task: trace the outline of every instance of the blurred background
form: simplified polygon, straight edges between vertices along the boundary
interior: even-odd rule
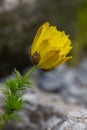
[[[66,34],[69,34],[72,41],[73,47],[74,45],[72,52],[73,58],[70,62],[70,65],[78,65],[78,64],[82,59],[86,58],[87,52],[87,21],[86,23],[87,17],[87,0],[72,0],[74,1],[66,0],[0,0],[0,77],[10,74],[14,68],[16,68],[22,72],[25,68],[30,66],[31,64],[29,60],[28,52],[29,50],[30,45],[31,45],[37,30],[39,26],[45,22],[45,21],[49,21],[52,25],[56,25],[60,31],[65,30]]]
[[[61,125],[61,130],[65,130],[63,128],[63,123],[66,122],[65,126],[66,130],[71,130],[68,127],[72,130],[87,130],[87,123],[84,124],[86,118],[87,120],[87,4],[87,0],[0,0],[0,81],[4,81],[2,80],[12,75],[11,74],[14,68],[18,69],[22,74],[27,72],[32,65],[29,59],[29,48],[31,45],[37,30],[40,25],[47,21],[48,21],[53,25],[57,26],[58,29],[62,31],[64,30],[70,37],[73,47],[72,51],[70,53],[73,57],[69,62],[62,65],[49,72],[45,73],[37,69],[32,75],[32,79],[35,81],[32,88],[24,95],[24,98],[26,103],[25,108],[27,113],[23,112],[19,114],[22,115],[23,121],[19,121],[10,125],[9,127],[6,126],[5,130],[10,129],[15,130],[54,130],[56,129],[50,129],[56,125],[59,129]],[[80,111],[78,115],[78,113],[73,113],[70,115],[66,114],[70,111],[76,110],[79,111],[83,109],[83,107],[86,111],[84,111],[82,116]],[[0,108],[4,109],[0,102]],[[72,120],[72,123],[68,121],[67,120],[68,119]],[[81,123],[78,125],[78,118]],[[2,95],[0,94],[0,100]],[[69,117],[66,119],[65,116]],[[83,129],[83,125],[84,127],[86,129]],[[79,114],[79,119],[78,117]]]

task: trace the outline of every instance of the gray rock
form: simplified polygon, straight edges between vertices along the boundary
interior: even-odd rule
[[[65,64],[63,65],[62,65],[57,68],[56,68],[53,70],[49,72],[45,72],[47,73],[40,71],[38,73],[37,83],[40,88],[47,91],[60,91],[58,90],[62,89],[63,85],[63,75],[65,71],[67,68]]]
[[[86,86],[87,88],[87,59],[85,59],[80,63],[79,68],[78,77],[83,86]]]
[[[49,72],[45,72],[47,73],[38,70],[38,71],[35,72],[33,76],[32,74],[32,78],[34,78],[34,81],[36,76],[36,82],[37,86],[40,86],[38,87],[46,91],[59,92],[59,94],[63,97],[65,101],[73,103],[83,103],[83,105],[85,101],[86,103],[87,95],[86,97],[87,93],[86,95],[87,88],[85,86],[84,90],[82,86],[84,86],[79,77],[79,68],[70,68],[69,68],[66,64],[62,65],[59,67]]]
[[[86,71],[87,67],[87,62],[86,62],[87,60],[86,60],[82,62],[78,68],[71,68],[67,66],[65,65],[67,64],[62,65],[55,69],[49,72],[45,72],[47,73],[38,70],[38,71],[35,72],[33,76],[32,74],[32,78],[36,79],[36,83],[38,87],[46,91],[57,92],[63,97],[66,102],[69,102],[75,104],[79,103],[82,104],[87,104],[87,88],[86,86],[87,78],[86,74],[87,70]]]
[[[73,103],[81,102],[81,101],[84,97],[85,94],[86,96],[86,90],[82,88],[81,84],[78,78],[78,70],[74,68],[75,69],[68,69],[63,75],[63,89],[61,93],[62,93],[62,95],[64,98],[66,100]]]
[[[76,123],[70,120],[66,121],[61,127],[60,130],[86,130],[86,128],[84,124],[82,123]],[[56,130],[58,130],[57,128]]]
[[[68,113],[68,118],[65,122],[64,120],[64,124],[63,122],[60,128],[61,129],[59,129],[57,124],[56,128],[52,129],[54,130],[86,130],[87,128],[87,111],[85,110],[81,111],[72,111]]]

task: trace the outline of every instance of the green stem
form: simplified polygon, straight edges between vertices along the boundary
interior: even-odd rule
[[[27,72],[23,78],[24,80],[30,77],[30,76],[37,68],[37,66],[32,67],[28,72]]]
[[[0,130],[2,130],[3,126],[5,125],[8,120],[8,116],[9,117],[6,113],[4,113],[3,118],[1,120],[0,126]]]
[[[1,122],[0,126],[0,130],[2,130],[2,126],[3,127],[5,123],[3,122]]]
[[[6,123],[6,121],[2,120],[0,126],[0,130],[2,130],[3,127]]]

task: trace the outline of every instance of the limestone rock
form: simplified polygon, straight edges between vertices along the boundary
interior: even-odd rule
[[[64,122],[61,126],[60,130],[86,130],[87,128],[87,111],[85,110],[81,111],[73,111],[69,112],[68,116],[68,120]]]

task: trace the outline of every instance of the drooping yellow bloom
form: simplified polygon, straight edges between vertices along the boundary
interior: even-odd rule
[[[30,57],[33,63],[37,65],[37,66],[43,70],[49,70],[55,68],[57,66],[58,66],[71,58],[72,57],[67,56],[67,55],[71,49],[72,48],[71,43],[71,42],[68,35],[66,35],[64,31],[60,32],[55,26],[51,26],[50,27],[49,22],[47,22],[40,26],[40,28],[38,30],[33,42],[33,43],[30,50]]]

